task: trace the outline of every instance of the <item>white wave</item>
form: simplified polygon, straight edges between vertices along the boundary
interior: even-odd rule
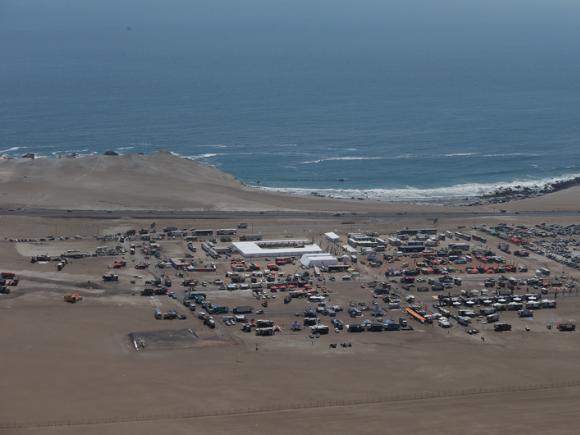
[[[402,188],[382,189],[334,189],[284,188],[253,186],[264,190],[288,193],[302,196],[314,194],[327,197],[347,199],[352,198],[361,198],[388,201],[422,201],[445,200],[472,198],[491,193],[501,188],[528,188],[540,190],[550,183],[569,180],[580,177],[580,172],[559,177],[554,177],[532,180],[517,180],[505,182],[485,183],[467,183],[444,187],[426,188],[419,188],[411,186]]]
[[[222,149],[224,148],[228,148],[231,146],[224,144],[215,144],[209,143],[211,144],[183,144],[178,147],[181,149],[193,149],[214,148],[218,148]]]
[[[5,153],[7,153],[20,150],[23,147],[10,147],[12,148],[3,149],[5,150],[0,150],[0,154]]]
[[[443,156],[447,157],[466,157],[479,155],[479,153],[475,152],[459,152],[455,153],[448,153]]]
[[[218,156],[222,155],[224,154],[218,153],[205,153],[203,154],[194,155],[188,156],[183,156],[191,160],[200,160],[207,159]],[[176,154],[176,155],[180,156],[177,154]]]
[[[457,153],[435,154],[429,154],[419,155],[411,153],[400,154],[393,156],[375,157],[353,156],[324,158],[302,162],[302,164],[315,164],[328,161],[353,160],[399,160],[422,159],[435,159],[445,157],[449,158],[462,157],[499,157],[522,156],[538,156],[538,154],[526,153],[513,153],[491,154],[482,154],[478,152],[455,152]],[[356,148],[349,148],[348,151],[356,151]]]
[[[58,145],[34,145],[33,148],[36,149],[46,149],[57,148],[60,146]]]
[[[124,147],[120,147],[116,148],[116,151],[127,151],[131,150],[135,148],[134,146],[122,146]]]
[[[156,146],[152,143],[148,142],[131,142],[127,145],[142,148],[149,148],[154,147]]]
[[[315,160],[307,161],[300,162],[303,164],[316,164],[329,161],[348,161],[371,160],[379,160],[383,158],[381,157],[374,157],[354,156],[346,156],[342,157],[332,157],[319,159]]]
[[[533,153],[518,152],[514,152],[512,153],[499,153],[483,154],[482,157],[490,158],[503,157],[539,157],[540,155],[541,154]]]
[[[95,151],[89,151],[89,149],[79,149],[81,150],[76,149],[73,149],[69,150],[60,150],[51,152],[51,155],[56,156],[75,153],[81,155],[90,155],[91,153],[95,153]]]
[[[394,159],[412,159],[418,157],[414,154],[408,153],[404,154],[401,154],[394,157]]]

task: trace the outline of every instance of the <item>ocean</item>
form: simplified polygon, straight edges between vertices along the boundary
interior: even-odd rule
[[[386,200],[459,198],[488,192],[500,186],[529,185],[580,176],[580,2],[561,0],[548,1],[371,0],[243,0],[138,0],[0,0],[0,154],[18,156],[29,153],[52,158],[66,153],[147,152],[163,149],[222,169],[250,185],[298,193],[318,192],[338,196],[365,196]]]

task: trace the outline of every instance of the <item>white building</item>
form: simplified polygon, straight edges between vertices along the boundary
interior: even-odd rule
[[[257,241],[233,242],[234,250],[238,252],[245,258],[284,257],[300,257],[306,254],[315,254],[323,252],[317,244],[310,244],[308,240],[268,240],[266,241]]]
[[[339,264],[337,258],[327,253],[320,253],[318,254],[306,254],[301,257],[300,261],[302,265],[309,268],[314,267],[325,267]]]

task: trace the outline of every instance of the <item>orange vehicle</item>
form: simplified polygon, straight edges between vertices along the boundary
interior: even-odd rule
[[[426,321],[425,317],[424,317],[410,307],[407,307],[405,310],[408,314],[412,316],[414,319],[418,321],[422,324],[426,323]]]
[[[74,303],[78,302],[82,300],[82,296],[77,292],[73,293],[65,294],[64,299],[64,301],[70,303]]]

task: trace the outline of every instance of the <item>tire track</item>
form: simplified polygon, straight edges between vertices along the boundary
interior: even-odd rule
[[[282,405],[274,405],[261,407],[217,410],[205,412],[201,411],[181,412],[161,414],[150,414],[120,417],[106,417],[86,419],[44,421],[24,423],[0,423],[0,431],[65,427],[73,427],[118,424],[180,420],[186,420],[217,417],[230,417],[254,415],[310,409],[322,409],[359,406],[379,404],[408,402],[478,396],[563,389],[567,388],[580,387],[580,379],[571,381],[529,385],[518,385],[436,392],[429,392],[417,394],[405,394],[386,396],[378,396],[373,398],[329,401],[313,402],[314,401]]]

